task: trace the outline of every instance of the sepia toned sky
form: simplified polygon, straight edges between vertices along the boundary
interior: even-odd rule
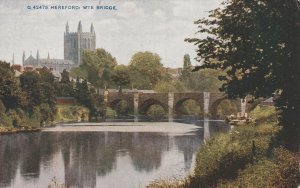
[[[159,54],[162,59],[162,63],[168,67],[177,67],[182,66],[183,57],[185,53],[189,53],[192,59],[192,63],[196,64],[195,59],[195,47],[191,44],[184,42],[184,38],[193,37],[197,30],[197,26],[193,22],[207,15],[209,10],[214,9],[220,4],[221,0],[0,0],[0,60],[11,61],[13,52],[15,55],[15,63],[22,64],[22,54],[24,49],[27,58],[31,51],[34,57],[38,48],[41,58],[46,58],[49,51],[51,58],[63,58],[63,38],[66,23],[68,20],[71,33],[77,31],[78,20],[82,21],[83,31],[89,31],[91,22],[94,24],[96,35],[96,44],[97,48],[104,48],[117,58],[118,63],[123,64],[128,64],[132,55],[139,51],[150,51]],[[52,5],[84,6],[82,5],[101,6],[116,6],[117,10],[49,10]],[[48,9],[34,10],[29,10],[28,6],[33,6],[40,5],[48,6]]]

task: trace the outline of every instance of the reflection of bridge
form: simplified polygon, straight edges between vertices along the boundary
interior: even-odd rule
[[[145,114],[150,106],[156,104],[161,106],[168,114],[169,120],[172,120],[173,115],[180,115],[180,108],[185,101],[189,100],[193,100],[197,102],[200,107],[203,111],[204,117],[217,117],[217,109],[219,105],[222,101],[226,100],[228,98],[222,93],[196,92],[176,93],[161,93],[142,91],[137,90],[134,92],[131,91],[127,92],[116,92],[105,91],[104,95],[105,105],[110,108],[115,109],[118,103],[123,100],[127,102],[129,109],[133,110],[135,116],[141,114]],[[241,104],[240,100],[230,100],[234,103],[238,104],[241,111]]]

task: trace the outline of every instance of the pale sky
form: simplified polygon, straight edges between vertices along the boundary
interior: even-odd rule
[[[184,42],[184,38],[194,37],[198,27],[193,22],[207,15],[209,10],[214,9],[220,4],[221,0],[0,0],[0,60],[11,61],[14,52],[15,56],[15,63],[22,64],[22,54],[24,49],[27,58],[31,53],[35,57],[37,49],[39,49],[40,57],[45,59],[50,52],[50,58],[59,58],[63,59],[63,38],[66,23],[68,20],[71,33],[77,31],[77,26],[80,19],[85,33],[90,30],[91,21],[94,25],[96,34],[96,48],[103,48],[112,54],[117,60],[119,64],[127,64],[134,53],[141,51],[150,51],[159,54],[165,67],[181,67],[184,54],[190,54],[193,64],[197,64],[194,59],[196,55],[195,51],[196,47],[190,43]],[[50,7],[46,10],[30,10],[26,7],[34,5],[79,5],[77,6],[88,5],[96,6],[99,5],[107,5],[116,6],[117,10],[110,11],[106,10],[50,10]]]

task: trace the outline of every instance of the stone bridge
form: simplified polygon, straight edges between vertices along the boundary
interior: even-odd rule
[[[135,116],[141,114],[145,114],[150,106],[156,104],[161,106],[168,114],[169,119],[172,119],[174,115],[180,115],[180,108],[185,101],[189,100],[193,100],[197,102],[200,107],[203,111],[205,117],[216,117],[219,104],[223,101],[227,99],[223,93],[196,92],[172,93],[165,93],[147,92],[136,90],[133,92],[110,92],[106,90],[104,93],[105,106],[110,108],[115,109],[118,103],[123,100],[127,102],[129,108],[133,111]],[[241,100],[230,100],[239,105],[241,111],[242,105]]]

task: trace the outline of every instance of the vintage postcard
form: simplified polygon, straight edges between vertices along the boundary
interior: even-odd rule
[[[240,187],[300,187],[299,153],[300,149],[300,88],[300,2],[295,0],[80,0],[0,0],[0,188],[159,188]]]

